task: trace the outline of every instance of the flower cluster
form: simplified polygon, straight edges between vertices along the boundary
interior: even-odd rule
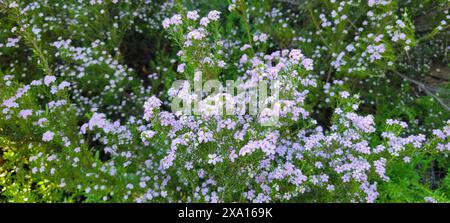
[[[450,119],[445,93],[447,80],[448,48],[446,38],[450,21],[447,2],[443,0],[423,2],[396,0],[320,0],[308,3],[285,1],[229,1],[228,10],[205,10],[217,5],[200,1],[166,1],[162,3],[145,0],[129,1],[101,0],[57,2],[3,0],[0,4],[2,15],[0,22],[0,202],[301,202],[383,202],[390,201],[448,202],[448,172],[450,148]],[[183,110],[172,110],[176,101],[183,101]],[[262,83],[267,84],[267,98],[263,93]],[[220,88],[210,87],[208,83],[219,83]]]

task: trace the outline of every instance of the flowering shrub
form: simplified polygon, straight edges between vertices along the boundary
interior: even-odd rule
[[[194,1],[170,1],[158,3],[147,1],[26,1],[4,0],[0,2],[0,162],[0,201],[6,202],[450,202],[449,152],[450,148],[450,115],[448,106],[449,66],[447,41],[450,16],[447,1],[356,0],[284,1],[212,1],[207,4]]]

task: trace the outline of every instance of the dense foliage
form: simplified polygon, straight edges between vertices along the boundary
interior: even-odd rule
[[[450,115],[449,4],[447,0],[251,0],[207,1],[181,0],[169,1],[133,0],[0,0],[0,202],[450,202]],[[260,113],[219,114],[226,102],[238,107],[253,104],[246,94],[213,93],[195,94],[190,85],[172,86],[178,80],[188,80],[184,83],[234,80],[250,92],[261,80],[280,84],[270,92],[278,92],[279,100],[270,98],[257,106],[268,106]],[[200,101],[198,113],[188,114],[172,111],[170,102],[174,100]],[[267,125],[275,111],[279,115],[278,123]]]

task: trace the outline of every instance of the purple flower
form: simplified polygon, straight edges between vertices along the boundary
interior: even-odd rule
[[[208,154],[208,159],[209,157],[208,163],[214,165],[223,161],[223,158],[220,156],[216,154]]]
[[[214,11],[210,11],[208,14],[208,19],[212,20],[210,21],[215,21],[219,19],[220,17],[221,12],[220,12],[216,10],[212,10]]]
[[[19,112],[19,116],[24,119],[27,119],[27,117],[32,115],[33,111],[30,109],[25,109],[27,110],[22,110]]]
[[[370,133],[375,132],[374,122],[373,117],[372,115],[365,116],[363,117],[351,112],[346,114],[346,118],[352,121],[352,122],[357,128],[366,133]]]
[[[144,119],[148,121],[153,117],[154,109],[158,109],[161,106],[162,102],[157,97],[153,96],[152,96],[145,102],[144,107]]]
[[[44,83],[47,87],[48,86],[56,80],[56,77],[54,76],[48,76],[50,75],[44,77]]]

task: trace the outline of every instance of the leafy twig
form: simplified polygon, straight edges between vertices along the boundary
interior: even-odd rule
[[[416,84],[419,88],[420,89],[424,90],[426,94],[432,97],[440,103],[442,107],[446,109],[448,111],[450,111],[450,109],[448,105],[444,102],[436,95],[432,92],[431,92],[430,88],[425,85],[425,84],[411,78],[398,72],[399,71],[392,70],[393,74],[395,74],[412,83]]]

